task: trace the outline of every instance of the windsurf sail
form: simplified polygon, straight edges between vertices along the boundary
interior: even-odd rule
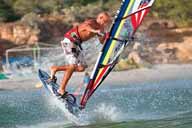
[[[133,36],[137,29],[140,25],[154,2],[154,0],[123,0],[120,8],[117,12],[117,13],[110,31],[110,35],[108,39],[106,41],[99,55],[92,73],[90,80],[82,97],[80,104],[84,107],[86,104],[88,100],[103,81],[112,70],[118,61],[118,59],[121,54],[126,46],[133,40]]]

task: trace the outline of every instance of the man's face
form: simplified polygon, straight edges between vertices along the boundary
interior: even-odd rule
[[[97,18],[97,21],[100,25],[105,27],[105,26],[109,25],[110,21],[110,17],[105,15],[101,15],[103,14],[99,15]]]

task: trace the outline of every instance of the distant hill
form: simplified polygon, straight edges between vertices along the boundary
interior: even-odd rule
[[[25,0],[1,0],[0,3],[0,20],[3,21],[11,21],[18,20],[18,18],[23,16],[27,14],[28,13],[33,12],[41,14],[53,13],[58,12],[56,13],[62,12],[63,9],[65,9],[69,8],[73,6],[84,6],[92,4],[99,5],[104,9],[102,10],[107,10],[111,11],[112,10],[117,9],[120,4],[121,0],[93,0],[95,1],[87,0],[29,0],[31,1]],[[167,0],[169,1],[163,0],[156,0],[156,1],[153,7],[153,11],[151,15],[156,17],[170,19],[170,20],[174,20],[178,25],[179,26],[188,26],[192,24],[192,14],[191,7],[192,9],[192,4],[191,0],[172,0],[174,1]]]

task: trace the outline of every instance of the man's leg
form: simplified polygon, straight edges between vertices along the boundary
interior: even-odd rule
[[[51,66],[50,70],[51,72],[51,79],[54,75],[55,77],[56,72],[61,71],[67,71],[65,70],[69,69],[69,65],[65,65],[63,66]],[[86,66],[81,65],[79,66],[75,66],[75,71],[79,72],[83,72],[85,70]]]
[[[63,68],[65,72],[64,77],[63,75],[63,80],[62,81],[59,89],[58,91],[62,96],[65,92],[66,88],[66,86],[74,71],[81,72],[83,72],[85,70],[84,66],[78,66],[74,64],[72,65],[63,66]],[[62,69],[61,67],[60,69]]]
[[[53,79],[54,75],[55,77],[56,72],[61,71],[66,71],[68,69],[68,65],[63,65],[65,66],[51,66],[50,70],[51,72],[51,79]]]

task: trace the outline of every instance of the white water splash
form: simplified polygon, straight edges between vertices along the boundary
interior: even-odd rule
[[[34,60],[34,56],[32,59],[28,60],[27,60],[24,58],[28,55],[20,57],[25,59],[22,60],[13,62],[8,65],[8,64],[3,65],[3,69],[6,74],[11,74],[10,78],[11,77],[17,77],[30,76],[32,75],[40,68],[46,71],[49,71],[49,67],[50,67],[53,65],[65,65],[67,61],[66,62],[65,56],[61,47],[59,45],[56,49],[48,50],[40,50],[41,54],[37,60]],[[93,38],[87,41],[82,44],[83,49],[82,52],[84,55],[85,60],[89,60],[86,64],[91,65],[95,63],[97,56],[102,46],[99,42],[98,38]],[[23,62],[21,61],[26,60]],[[26,64],[29,63],[28,65]]]
[[[103,120],[108,121],[117,121],[121,118],[118,117],[121,117],[121,113],[117,108],[116,106],[111,105],[103,103],[101,104],[99,104],[94,111],[95,116],[96,120],[103,121]]]
[[[89,125],[90,123],[89,119],[89,115],[84,111],[80,111],[77,115],[74,115],[71,113],[69,111],[63,103],[55,97],[51,96],[47,97],[46,98],[46,99],[50,107],[51,107],[50,110],[54,110],[55,108],[59,108],[59,111],[60,109],[63,113],[63,115],[66,119],[67,117],[67,120],[76,125],[79,126]]]
[[[55,97],[51,96],[50,96],[48,101],[50,104],[51,105],[53,106],[51,107],[56,107],[60,109],[63,113],[66,118],[70,121],[78,125],[82,124],[81,123],[78,117],[69,112],[64,103],[63,103]]]

